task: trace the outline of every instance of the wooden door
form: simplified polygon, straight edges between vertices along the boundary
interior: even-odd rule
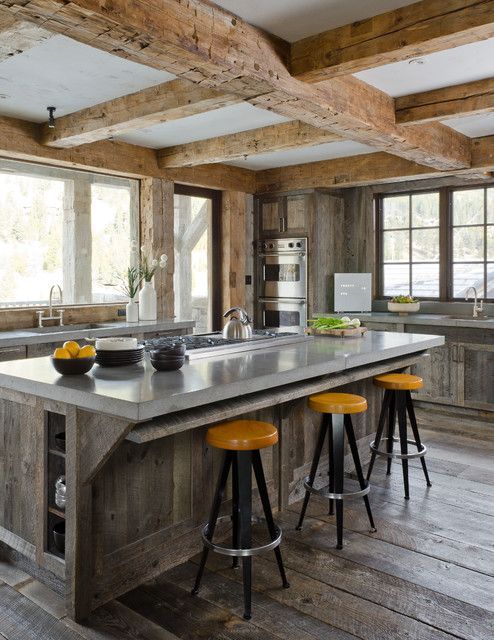
[[[457,347],[458,385],[458,399],[460,404],[467,407],[494,411],[494,345],[459,343]]]
[[[282,197],[274,197],[272,198],[259,200],[259,235],[262,237],[278,236],[282,231],[284,227],[284,218]]]
[[[299,194],[297,195],[288,195],[285,199],[285,221],[282,231],[290,236],[307,235],[309,226],[310,211],[312,206],[313,194]]]

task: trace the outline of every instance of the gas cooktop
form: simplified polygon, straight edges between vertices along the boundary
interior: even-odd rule
[[[254,330],[252,338],[247,340],[233,339],[225,339],[220,332],[205,334],[174,336],[167,336],[149,339],[144,342],[146,350],[158,349],[176,344],[186,344],[186,358],[194,359],[238,352],[255,350],[268,347],[307,341],[311,337],[302,334],[282,332],[278,333],[261,330]]]

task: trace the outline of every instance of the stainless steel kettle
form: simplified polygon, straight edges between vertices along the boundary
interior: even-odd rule
[[[233,307],[225,312],[222,316],[226,318],[232,315],[224,327],[222,334],[225,339],[237,339],[246,340],[252,338],[252,323],[246,311],[239,307]],[[238,317],[232,316],[235,312]]]

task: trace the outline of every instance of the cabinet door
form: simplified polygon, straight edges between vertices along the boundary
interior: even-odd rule
[[[457,360],[458,344],[448,342],[444,345],[433,349],[415,365],[411,366],[411,373],[424,379],[424,387],[413,394],[417,399],[445,404],[459,405],[457,390],[458,368]]]
[[[265,236],[277,235],[282,232],[285,224],[281,198],[274,198],[270,199],[261,199],[259,203],[259,229],[260,235]]]
[[[8,361],[11,360],[22,359],[26,358],[26,346],[13,346],[11,347],[4,347],[0,348],[0,362]]]
[[[458,389],[459,401],[463,406],[480,409],[494,410],[494,345],[459,343],[458,348]]]
[[[373,322],[371,321],[362,320],[362,325],[366,327],[368,330],[379,331],[383,331],[394,332],[401,331],[403,326],[392,323]],[[352,314],[350,313],[348,314],[351,318]]]
[[[300,194],[298,195],[287,196],[285,204],[286,208],[284,228],[281,230],[290,235],[303,235],[308,233],[310,210],[312,203],[312,194]]]

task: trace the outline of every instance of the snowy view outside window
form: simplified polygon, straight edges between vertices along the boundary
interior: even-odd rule
[[[0,306],[33,306],[47,304],[50,287],[56,283],[63,287],[63,302],[71,304],[113,302],[126,300],[117,289],[115,275],[124,273],[129,263],[132,238],[136,235],[138,211],[131,211],[131,186],[133,181],[26,164],[1,161],[0,173]]]

